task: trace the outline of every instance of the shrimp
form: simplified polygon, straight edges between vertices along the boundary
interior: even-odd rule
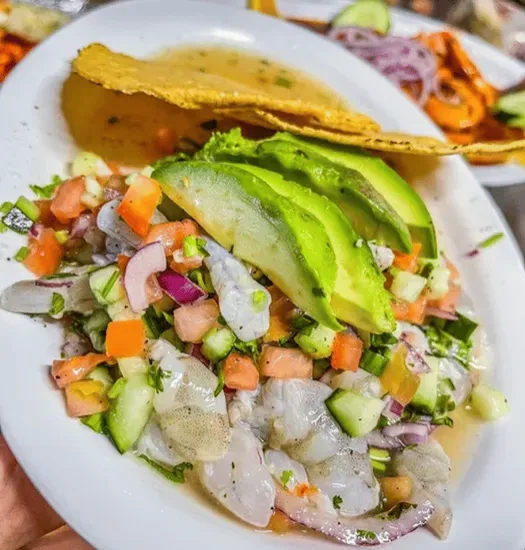
[[[154,401],[154,407],[161,431],[169,448],[187,460],[218,460],[226,454],[230,441],[230,431],[224,393],[214,396],[218,381],[216,376],[197,359],[191,356],[180,353],[177,349],[166,341],[161,339],[156,342],[151,349],[150,356],[154,361],[159,361],[159,366],[167,374],[163,381],[164,390],[156,395]]]
[[[204,260],[206,266],[209,270],[212,282],[219,299],[219,305],[222,316],[239,339],[243,341],[250,341],[261,337],[268,331],[270,318],[269,309],[271,297],[267,289],[252,278],[246,266],[240,261],[210,238],[206,237],[206,248],[210,255]]]
[[[173,450],[172,445],[168,444],[160,428],[158,418],[154,414],[152,417],[146,426],[137,444],[137,453],[139,456],[144,455],[154,461],[166,466],[175,466],[185,460]]]
[[[449,486],[450,478],[450,460],[438,442],[431,439],[426,443],[411,449],[405,449],[394,457],[393,466],[399,475],[406,475],[412,479],[415,492],[414,496],[428,499],[435,508],[435,512],[428,523],[428,527],[441,539],[447,538],[452,522],[452,512],[450,504]]]
[[[264,461],[261,442],[248,430],[238,427],[231,430],[231,442],[225,456],[217,461],[200,463],[197,467],[200,479],[204,487],[227,509],[242,520],[257,527],[266,527],[274,510],[275,496],[275,486],[269,470]]]

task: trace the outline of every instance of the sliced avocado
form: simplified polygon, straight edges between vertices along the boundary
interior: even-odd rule
[[[200,153],[199,157],[206,160],[243,162],[278,172],[286,179],[294,181],[328,198],[337,204],[359,234],[367,240],[375,240],[379,243],[403,252],[411,252],[412,246],[410,234],[406,225],[396,212],[359,172],[335,163],[307,147],[288,140],[279,140],[274,138],[257,142],[245,139],[241,135],[239,130],[233,130],[226,134],[215,134]]]
[[[337,271],[333,249],[323,226],[312,214],[277,193],[261,179],[235,165],[199,162],[167,162],[159,164],[152,176],[160,185],[169,198],[191,215],[211,236],[227,249],[233,249],[236,256],[260,269],[299,307],[304,310],[319,323],[335,330],[341,330],[330,304]]]
[[[323,224],[335,253],[337,268],[337,275],[331,301],[336,317],[361,329],[373,332],[391,332],[395,326],[390,296],[384,287],[384,277],[378,270],[368,245],[356,234],[348,220],[333,202],[291,181],[284,180],[282,176],[274,172],[250,165],[237,165],[242,169],[248,171],[263,180],[275,191],[311,213]]]
[[[422,257],[438,258],[438,250],[435,230],[431,216],[424,202],[414,189],[398,174],[381,159],[359,148],[340,145],[314,139],[304,138],[287,133],[277,133],[272,139],[281,141],[286,140],[294,143],[309,151],[317,153],[329,159],[333,162],[359,172],[384,198],[399,215],[408,227],[413,242],[422,244]]]
[[[431,372],[420,374],[420,382],[416,392],[411,401],[410,404],[422,412],[432,414],[436,406],[438,395],[439,369],[440,359],[436,357],[424,357],[431,370]]]

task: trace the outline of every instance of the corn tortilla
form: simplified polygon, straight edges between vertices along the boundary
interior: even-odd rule
[[[278,99],[260,91],[217,75],[175,68],[169,64],[153,60],[139,60],[129,56],[113,52],[101,44],[92,44],[81,50],[73,64],[74,71],[86,79],[109,89],[128,94],[141,92],[186,109],[200,109],[205,107],[222,108],[261,108],[304,117],[308,124],[351,132],[375,131],[379,130],[379,126],[367,116],[353,112],[327,108],[323,105],[297,100]]]

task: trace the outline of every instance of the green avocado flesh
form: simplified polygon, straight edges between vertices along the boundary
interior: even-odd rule
[[[299,307],[321,324],[335,330],[341,330],[330,304],[337,272],[334,252],[325,229],[315,216],[275,191],[261,179],[235,165],[200,162],[178,162],[169,160],[158,164],[152,176],[161,186],[164,193],[191,216],[215,239],[227,249],[232,249],[235,256],[259,268]]]
[[[378,269],[368,245],[355,232],[350,223],[337,206],[329,200],[289,180],[284,180],[281,175],[255,166],[238,164],[238,167],[260,178],[276,192],[289,199],[296,205],[308,211],[318,219],[325,228],[335,254],[337,269],[337,275],[331,301],[331,305],[337,318],[353,325],[358,328],[372,332],[391,332],[395,326],[389,293],[384,288],[384,278]]]
[[[307,147],[289,140],[273,138],[257,142],[245,139],[241,135],[239,130],[233,130],[226,134],[215,134],[198,155],[202,159],[217,161],[243,162],[278,172],[284,177],[327,197],[336,204],[350,221],[358,234],[368,240],[373,240],[399,251],[408,252],[412,251],[412,242],[408,228],[401,218],[389,204],[359,172],[336,163]]]
[[[335,163],[357,171],[376,189],[399,215],[408,227],[412,242],[419,242],[422,246],[421,256],[429,258],[438,258],[438,248],[435,230],[431,216],[422,199],[410,185],[381,159],[361,149],[307,138],[303,138],[287,133],[277,133],[272,139],[294,143],[304,149],[321,155]],[[392,248],[397,249],[392,244]]]

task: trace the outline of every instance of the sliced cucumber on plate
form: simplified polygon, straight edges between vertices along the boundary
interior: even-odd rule
[[[358,0],[342,10],[339,14],[336,15],[331,24],[333,28],[348,26],[359,26],[373,29],[380,33],[385,34],[389,31],[391,23],[389,8],[385,2],[381,0]]]

